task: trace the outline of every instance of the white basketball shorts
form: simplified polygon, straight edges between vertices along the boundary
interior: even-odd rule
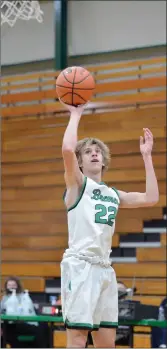
[[[101,327],[109,328],[118,326],[118,293],[116,277],[114,269],[111,267],[105,268],[98,264],[91,264],[85,260],[81,260],[72,256],[64,259],[61,263],[61,284],[62,306],[63,318],[67,328],[80,329],[97,330]]]

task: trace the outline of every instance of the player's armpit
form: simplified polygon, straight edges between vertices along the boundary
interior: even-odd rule
[[[153,206],[157,203],[154,201],[154,202],[148,199],[146,193],[134,192],[127,192],[129,193],[122,191],[118,191],[120,199],[120,207],[125,208],[133,208],[144,207]]]
[[[80,170],[77,159],[75,154],[76,153],[71,150],[64,150],[62,153],[63,156],[65,173],[64,176],[67,188],[76,185],[79,187],[81,187],[84,181],[84,176]]]

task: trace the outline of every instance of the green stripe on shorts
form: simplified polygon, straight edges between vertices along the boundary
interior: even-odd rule
[[[84,327],[92,329],[95,328],[99,328],[99,325],[92,325],[88,323],[74,323],[70,322],[66,319],[65,323],[67,326],[74,327],[78,327],[83,328],[81,327],[85,328]]]
[[[109,327],[113,328],[111,327],[117,327],[118,326],[118,322],[109,322],[105,321],[107,322],[103,321],[101,322],[100,323],[100,327],[106,327],[111,328]]]

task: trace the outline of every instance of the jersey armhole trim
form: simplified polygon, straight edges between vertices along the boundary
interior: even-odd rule
[[[73,204],[69,209],[67,209],[68,212],[76,207],[80,201],[84,193],[87,182],[87,177],[85,177],[84,180],[81,190],[80,194],[75,203],[74,202],[74,206]]]
[[[111,188],[115,191],[115,192],[117,195],[119,199],[119,205],[120,203],[120,197],[118,192],[116,188],[114,187]]]

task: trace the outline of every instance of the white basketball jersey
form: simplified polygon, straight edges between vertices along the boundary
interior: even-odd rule
[[[115,220],[120,202],[119,196],[117,190],[114,188],[110,188],[104,183],[98,183],[87,177],[85,177],[79,198],[76,202],[68,211],[68,221],[69,243],[69,248],[66,252],[66,254],[70,253],[86,255],[91,257],[98,256],[105,259],[109,257],[111,250],[112,238],[115,228]]]

